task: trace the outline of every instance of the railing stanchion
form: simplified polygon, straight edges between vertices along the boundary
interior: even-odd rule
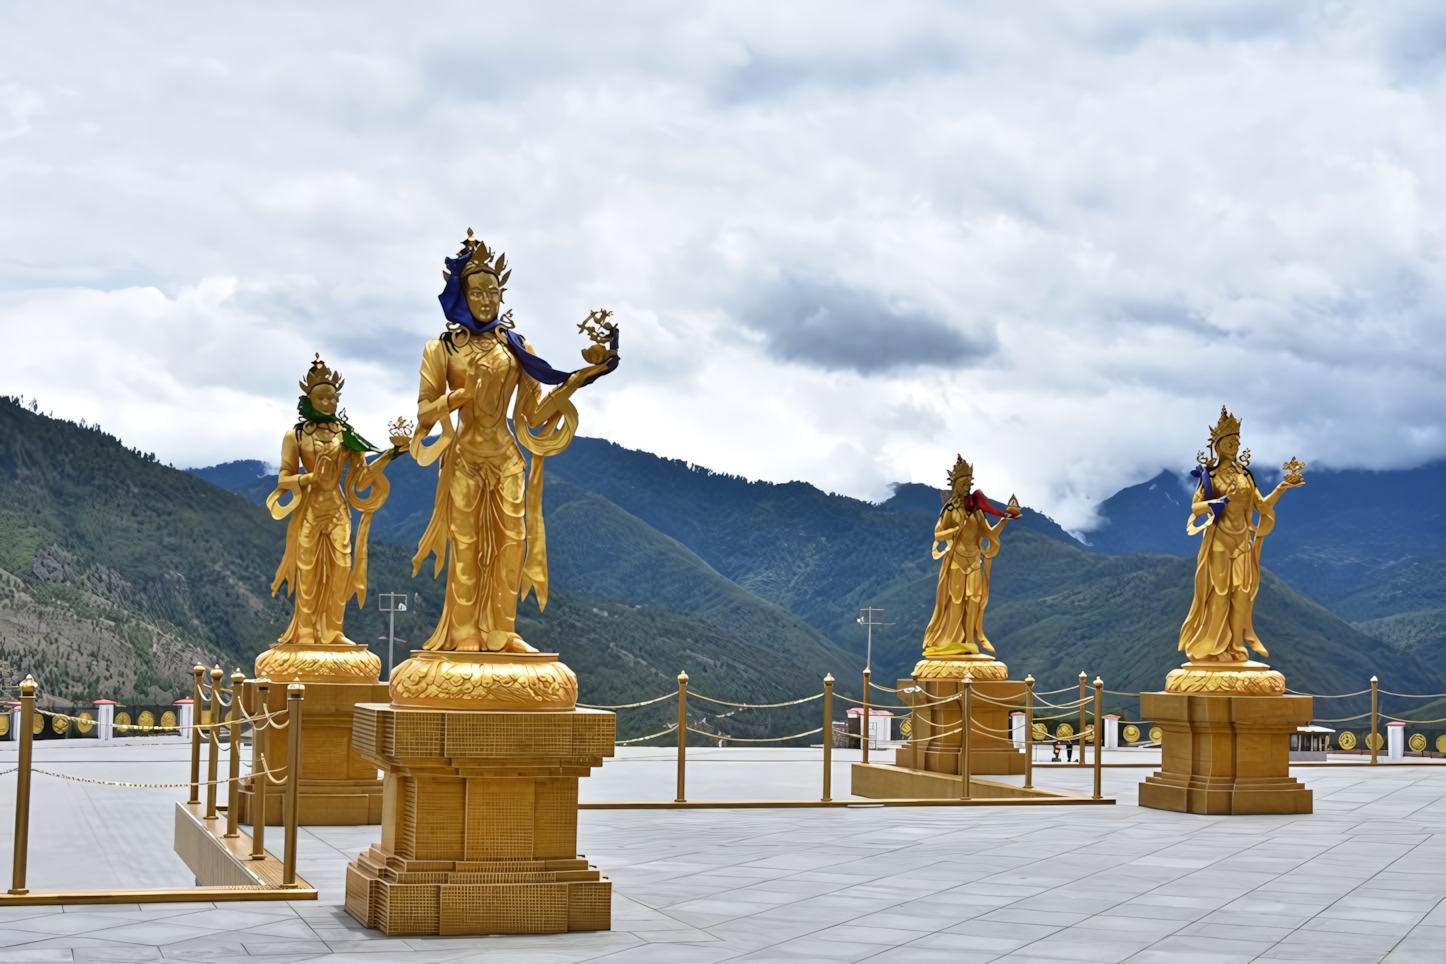
[[[1099,676],[1094,681],[1094,703],[1093,707],[1094,717],[1094,766],[1093,799],[1098,800],[1102,799],[1102,717],[1103,681]]]
[[[1034,678],[1029,674],[1025,681],[1026,692],[1025,715],[1025,747],[1026,753],[1024,775],[1024,789],[1032,789],[1033,783],[1033,718]]]
[[[242,722],[242,694],[245,675],[238,669],[231,675],[232,701],[229,730],[230,752],[229,758],[226,838],[239,838],[240,768],[240,741]]]
[[[202,694],[203,678],[206,671],[204,665],[197,663],[193,669],[195,677],[194,681],[191,720],[191,759],[189,804],[199,804],[200,772],[200,725],[202,718]]]
[[[686,764],[687,722],[687,695],[688,677],[685,671],[678,674],[678,742],[676,803],[686,803]]]
[[[219,756],[219,736],[220,702],[223,672],[217,664],[210,672],[212,690],[209,710],[207,780],[206,805],[206,820],[217,818],[217,784]]]
[[[1373,675],[1370,680],[1371,686],[1371,731],[1369,741],[1369,746],[1371,753],[1370,764],[1378,765],[1378,749],[1380,742],[1378,731],[1378,678]]]
[[[1075,738],[1078,751],[1078,758],[1077,765],[1083,767],[1085,763],[1085,751],[1084,734],[1086,723],[1086,711],[1085,707],[1087,678],[1087,674],[1081,670],[1078,677],[1079,687],[1079,726]]]
[[[862,761],[866,766],[869,762],[869,757],[871,737],[870,692],[871,671],[867,666],[863,672],[863,685],[862,718],[860,730],[861,735]]]
[[[970,757],[972,718],[972,674],[966,674],[963,680],[959,698],[961,713],[961,735],[959,763],[958,767],[961,778],[961,800],[971,800],[971,762]]]
[[[267,741],[271,730],[266,719],[259,730],[253,723],[252,788],[251,812],[252,842],[251,859],[256,860],[265,859],[264,838],[266,822],[266,795],[268,781],[266,757]],[[256,705],[252,715],[263,716],[269,714],[269,680],[263,676],[255,684]]]
[[[822,802],[831,802],[831,775],[833,734],[832,717],[832,704],[834,680],[831,673],[824,676],[823,707],[823,763]]]
[[[36,683],[30,675],[20,685],[20,708],[19,731],[16,735],[19,742],[17,769],[17,789],[13,846],[13,863],[12,886],[8,892],[13,895],[27,894],[26,882],[30,794]]]
[[[291,683],[288,687],[287,697],[288,717],[288,746],[287,779],[285,790],[285,817],[282,888],[296,888],[296,856],[299,801],[298,797],[302,747],[302,706],[305,688],[302,683]]]

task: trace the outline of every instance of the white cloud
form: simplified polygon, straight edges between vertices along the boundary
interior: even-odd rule
[[[329,5],[9,7],[0,16],[0,247],[0,390],[94,422],[178,465],[274,454],[312,350],[348,374],[346,405],[373,433],[410,403],[421,340],[439,331],[440,260],[472,225],[517,266],[507,301],[538,350],[562,367],[577,357],[574,324],[593,306],[620,308],[626,361],[582,400],[583,431],[732,472],[878,497],[891,480],[939,482],[957,450],[978,463],[981,485],[1083,525],[1094,501],[1165,466],[1187,467],[1222,401],[1242,416],[1257,460],[1396,467],[1445,456],[1446,292],[1442,245],[1446,22],[1430,5],[1150,4],[535,4],[522,7]]]

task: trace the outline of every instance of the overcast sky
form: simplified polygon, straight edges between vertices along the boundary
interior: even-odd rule
[[[1097,500],[1166,468],[1189,468],[1223,402],[1241,416],[1257,465],[1410,466],[1446,455],[1446,273],[1442,236],[1446,180],[1446,7],[1428,3],[1177,2],[368,4],[8,3],[0,17],[0,392],[38,398],[43,410],[94,423],[179,466],[276,456],[313,351],[348,377],[343,401],[360,431],[378,438],[390,417],[413,412],[421,345],[441,331],[440,268],[470,225],[515,265],[507,299],[521,330],[556,367],[580,367],[578,323],[590,308],[612,307],[623,325],[623,367],[579,395],[583,433],[743,475],[881,499],[893,480],[938,483],[961,451],[992,498],[1019,497],[1079,529]]]

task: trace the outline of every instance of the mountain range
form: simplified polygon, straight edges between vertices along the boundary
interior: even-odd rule
[[[859,607],[883,607],[885,626],[873,630],[872,666],[880,684],[907,676],[932,607],[938,568],[928,549],[941,498],[931,486],[901,485],[881,504],[825,493],[808,484],[751,481],[595,439],[577,438],[567,452],[548,460],[545,497],[552,591],[545,614],[530,601],[519,610],[521,633],[537,645],[556,650],[579,672],[585,702],[630,703],[670,690],[685,670],[696,692],[738,702],[774,702],[810,694],[832,672],[843,694],[857,696],[866,647]],[[58,697],[156,698],[187,692],[193,660],[246,666],[289,619],[289,601],[268,594],[285,529],[259,505],[275,483],[267,465],[249,460],[178,472],[94,428],[48,418],[11,400],[0,402],[0,676],[32,671]],[[1281,501],[1279,525],[1267,541],[1256,626],[1295,690],[1324,693],[1359,690],[1373,673],[1398,691],[1443,691],[1441,612],[1446,605],[1446,532],[1429,496],[1446,476],[1446,465],[1403,472],[1316,472]],[[1183,535],[1189,492],[1175,474],[1162,474],[1101,504],[1102,527],[1079,540],[1029,507],[1004,532],[985,626],[1015,678],[1033,673],[1043,690],[1072,686],[1083,671],[1122,693],[1155,688],[1180,658],[1174,643],[1190,600],[1195,544]],[[404,458],[387,469],[393,493],[373,524],[372,589],[413,593],[411,611],[397,619],[398,636],[416,641],[429,633],[442,597],[429,565],[413,580],[409,557],[431,511],[437,476]],[[796,709],[740,712],[704,706],[695,725],[743,736],[811,729],[817,703]],[[348,634],[386,656],[385,619],[372,603],[348,614]],[[622,734],[635,736],[665,727],[673,710],[666,703],[624,714]]]

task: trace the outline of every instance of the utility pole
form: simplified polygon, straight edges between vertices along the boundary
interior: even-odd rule
[[[881,621],[884,613],[883,608],[869,607],[861,608],[857,622],[866,627],[868,631],[866,657],[866,669],[871,670],[872,628],[890,626],[895,624],[875,620],[876,614]]]
[[[379,610],[388,613],[389,619],[389,632],[386,638],[389,644],[388,653],[388,680],[394,668],[394,645],[396,641],[395,632],[395,613],[408,611],[408,605],[409,593],[393,593],[377,593]]]

